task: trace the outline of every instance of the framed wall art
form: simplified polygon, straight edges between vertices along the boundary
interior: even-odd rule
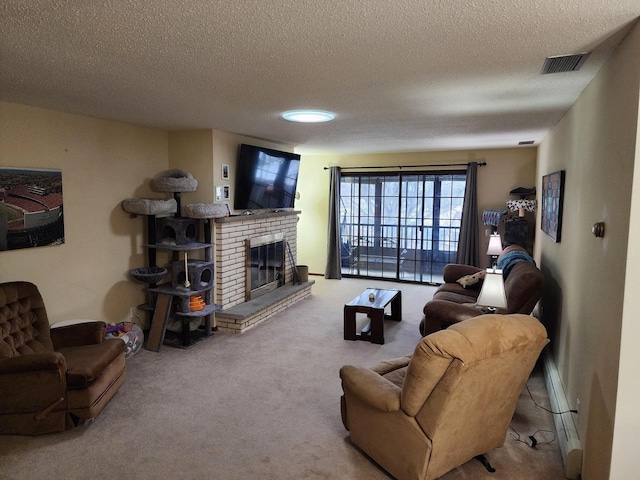
[[[222,164],[222,179],[229,179],[229,165],[227,164]]]
[[[63,212],[62,177],[61,170],[53,169],[13,168],[0,167],[0,251],[63,244],[65,240]]]
[[[557,243],[560,243],[563,208],[563,199],[565,176],[565,171],[561,170],[550,174],[544,175],[542,179],[542,195],[541,226],[542,230]]]

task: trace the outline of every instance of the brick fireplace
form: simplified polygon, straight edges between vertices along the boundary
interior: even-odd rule
[[[284,285],[279,288],[272,287],[264,294],[247,302],[247,298],[251,298],[247,284],[247,278],[251,268],[251,258],[248,252],[251,239],[262,237],[274,237],[283,239],[283,248],[289,245],[293,258],[297,259],[297,224],[299,211],[285,211],[227,217],[215,219],[215,227],[216,303],[222,304],[222,311],[216,312],[215,323],[219,330],[237,333],[241,333],[274,315],[288,306],[310,295],[312,282],[298,286],[292,286],[293,271],[287,250],[283,252],[284,261]]]

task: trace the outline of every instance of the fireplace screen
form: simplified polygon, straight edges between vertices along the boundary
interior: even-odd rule
[[[247,301],[258,297],[266,293],[275,289],[284,284],[285,267],[284,256],[284,234],[280,233],[255,237],[247,240],[246,296]]]

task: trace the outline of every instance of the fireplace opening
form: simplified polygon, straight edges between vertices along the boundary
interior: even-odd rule
[[[278,233],[254,237],[247,240],[246,283],[246,301],[256,298],[277,288],[284,284],[285,275],[284,248],[284,233]]]

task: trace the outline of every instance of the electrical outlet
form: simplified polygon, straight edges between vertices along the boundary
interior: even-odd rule
[[[580,406],[580,400],[578,397],[576,400],[576,414],[579,418]]]

